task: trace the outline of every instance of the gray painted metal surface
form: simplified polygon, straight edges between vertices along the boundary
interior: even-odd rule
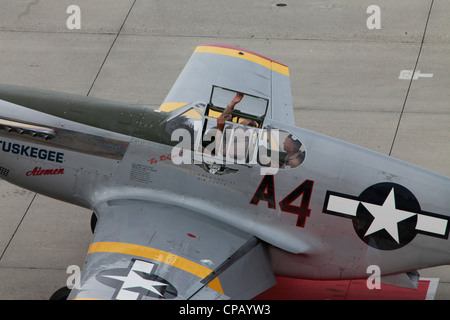
[[[368,31],[364,25],[356,28],[367,5],[327,6],[302,5],[291,7],[292,16],[278,10],[285,20],[291,16],[291,25],[298,26],[299,14],[307,27],[293,28],[273,28],[274,22],[264,24],[266,32],[274,37],[268,40],[250,38],[252,27],[241,19],[241,39],[223,39],[232,45],[240,45],[272,57],[289,65],[293,81],[296,121],[298,125],[358,143],[387,154],[393,145],[392,154],[448,176],[447,119],[445,108],[445,89],[446,77],[439,76],[448,66],[442,59],[446,51],[446,39],[442,32],[448,21],[439,14],[445,11],[445,3],[437,1],[431,3],[399,3],[387,10],[382,9],[383,21],[390,21],[389,26],[377,31]],[[191,30],[195,25],[189,14],[197,14],[199,8],[183,11],[183,24],[171,24],[171,29],[164,28],[162,35],[156,36],[148,25],[156,22],[140,13],[149,12],[160,15],[162,10],[138,1],[131,13],[112,50],[90,94],[127,102],[157,106],[170,87],[176,75],[194,47],[201,42],[191,38],[181,38],[174,28],[191,23]],[[58,23],[49,18],[37,27],[35,23],[36,15],[32,14],[14,22],[3,18],[2,30],[25,30],[33,33],[3,33],[4,48],[15,61],[40,61],[40,72],[36,72],[36,65],[10,63],[11,59],[3,60],[3,78],[8,77],[10,83],[43,87],[86,94],[97,69],[114,37],[110,35],[69,35],[63,25],[58,28],[66,33],[45,34],[57,29]],[[35,216],[28,215],[2,259],[2,273],[12,272],[33,283],[33,278],[13,268],[18,265],[24,266],[59,267],[61,282],[65,281],[67,263],[50,255],[46,261],[32,260],[33,252],[43,252],[48,245],[32,251],[32,233],[41,230]],[[38,196],[33,201],[32,194],[4,183],[4,195],[33,203],[30,212],[46,217],[51,210],[72,212],[79,210],[61,205],[49,208],[55,201]],[[434,72],[434,78],[411,81],[411,89],[407,95],[408,81],[398,80],[399,66],[405,64],[405,69],[413,69],[417,58],[417,68],[425,72]],[[164,63],[152,73],[144,62],[158,57],[165,51],[171,52],[172,67]],[[125,4],[114,12],[106,30],[118,31],[115,22],[122,21],[132,3]],[[47,47],[58,44],[59,50],[49,57],[39,57],[35,50],[26,51],[22,48],[38,48],[43,42]],[[70,81],[58,71],[66,68],[67,53],[73,61],[89,61],[79,69],[76,63],[69,67],[72,77]],[[208,29],[201,28],[198,35],[205,37],[212,36],[217,27],[224,33],[234,30],[219,23]],[[67,48],[59,44],[69,36],[72,44],[84,44],[78,48],[89,46],[91,55],[85,56],[72,45]],[[52,6],[50,11],[42,2],[37,8],[40,16],[57,17],[58,6]],[[423,210],[438,212],[433,198],[424,204],[415,190],[411,190],[418,199]],[[134,70],[132,78],[141,80],[128,84],[130,77],[118,77],[112,82],[110,74],[126,74],[125,70]],[[66,245],[58,252],[74,252],[82,265],[85,250],[77,254],[73,245]],[[5,212],[11,212],[10,208],[17,208],[18,212],[26,212],[23,203],[6,202]],[[360,72],[369,65],[370,83]],[[136,63],[118,63],[131,54]],[[95,33],[99,26],[91,26],[92,18],[85,27]],[[89,233],[85,239],[78,239],[81,246],[88,246]],[[401,121],[395,143],[393,137],[400,116]],[[350,17],[344,23],[334,19],[343,15]],[[175,10],[167,10],[166,16],[178,17]],[[17,255],[24,251],[29,252],[27,261]],[[93,13],[102,12],[102,4],[96,4]],[[12,296],[16,294],[12,285],[5,284]],[[334,77],[329,77],[330,64],[335,68]],[[48,293],[37,292],[37,297],[47,297]],[[362,190],[354,190],[353,197],[358,197]],[[405,113],[400,108],[407,97]],[[44,238],[43,242],[52,244],[56,241]],[[424,36],[423,49],[419,50],[422,36]],[[117,88],[130,88],[126,94]],[[428,28],[426,35],[422,31],[427,22]],[[14,12],[20,13],[20,8],[15,4]],[[425,97],[434,97],[432,101],[423,101]],[[60,5],[60,11],[64,12],[66,6]],[[272,8],[264,14],[273,15]],[[151,81],[159,84],[149,88]],[[53,216],[47,221],[59,221]],[[38,269],[34,268],[29,272],[36,274]],[[363,41],[374,37],[374,42]],[[348,88],[357,88],[357,94]],[[426,18],[431,11],[429,24]],[[332,23],[315,23],[325,20]],[[420,80],[432,80],[432,84]],[[279,32],[284,32],[281,39]]]
[[[272,263],[263,251],[235,270],[245,278],[252,273],[260,284],[268,278],[265,272],[255,276],[251,266],[265,266],[277,275],[313,279],[355,279],[365,276],[368,266],[377,265],[386,276],[449,263],[449,254],[445,247],[449,232],[448,194],[450,179],[390,157],[306,130],[290,126],[273,118],[277,106],[272,103],[261,128],[253,132],[258,138],[249,140],[249,149],[258,150],[258,154],[240,162],[227,154],[224,161],[215,162],[204,146],[203,137],[207,132],[206,117],[201,114],[201,120],[191,119],[183,114],[174,118],[163,112],[147,111],[127,129],[135,135],[124,135],[122,129],[104,120],[93,122],[109,103],[89,103],[87,98],[70,97],[71,110],[80,111],[74,118],[60,108],[56,94],[35,92],[28,100],[23,88],[5,87],[7,102],[2,101],[2,116],[18,124],[36,115],[41,121],[23,124],[50,127],[56,135],[51,140],[14,131],[2,132],[1,160],[3,178],[22,187],[93,210],[100,219],[82,275],[80,287],[72,291],[71,297],[83,299],[173,298],[188,299],[200,294],[201,298],[251,298],[273,285],[269,279],[266,286],[255,288],[255,283],[246,284],[220,274],[213,277],[215,293],[200,293],[203,280],[239,248],[218,249],[217,243],[232,243],[233,236],[218,233],[211,228],[216,222],[248,235],[256,237],[269,245]],[[206,48],[212,59],[190,60],[189,78],[194,77],[195,66],[205,66],[214,75],[218,73],[212,66],[224,63],[236,76],[227,75],[226,79],[231,83],[238,78],[245,84],[247,74],[260,73],[253,65],[262,66],[261,61],[237,56],[228,61],[230,51],[242,53],[240,49],[211,45],[198,47],[193,56],[203,55]],[[200,77],[188,92],[182,84],[187,81],[184,73],[170,93],[175,101],[188,103],[197,87],[212,87],[217,84],[207,77]],[[168,125],[179,118],[191,123],[183,138],[196,140],[193,144],[168,145]],[[206,252],[198,256],[202,249],[197,243],[191,251],[184,250],[185,240],[174,246],[175,237],[196,237],[194,230],[206,222],[202,219],[208,219],[200,237],[207,239]],[[296,157],[302,156],[300,163],[285,166],[290,153],[288,141],[299,141],[304,151],[294,150]],[[108,270],[125,269],[130,264],[129,275],[104,275]],[[211,261],[210,272],[206,274],[190,270],[205,267],[205,261]],[[256,85],[252,92],[272,92],[270,88]],[[114,105],[117,114],[127,112],[130,107]],[[243,127],[232,121],[227,121],[229,127]],[[231,145],[232,141],[223,135],[223,144]],[[178,260],[189,261],[189,267],[178,264]],[[190,211],[199,213],[186,221]],[[268,154],[270,158],[268,164],[261,159]],[[196,277],[181,275],[184,271],[190,272]],[[279,113],[284,114],[285,105],[281,104]],[[21,116],[11,116],[20,109]],[[282,138],[280,131],[291,135]],[[119,280],[109,283],[103,278]],[[177,221],[184,227],[178,231]],[[161,231],[165,240],[158,240]],[[219,259],[212,252],[222,254]],[[155,271],[160,261],[163,266]],[[145,128],[139,134],[137,128]]]

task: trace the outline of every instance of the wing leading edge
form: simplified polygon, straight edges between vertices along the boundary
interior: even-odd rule
[[[141,201],[109,201],[99,212],[99,218],[93,239],[82,274],[80,288],[73,289],[69,297],[71,299],[250,299],[274,285],[275,281],[266,247],[250,234],[244,233],[194,212],[170,205]]]
[[[253,52],[239,48],[217,44],[205,44],[197,47],[159,109],[167,112],[175,110],[189,103],[199,101],[208,102],[210,97],[213,85],[260,97],[269,100],[268,118],[288,124],[295,125],[289,74],[289,67]],[[196,117],[192,112],[189,116]]]

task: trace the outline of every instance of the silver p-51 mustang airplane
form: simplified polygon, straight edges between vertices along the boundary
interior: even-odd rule
[[[414,286],[418,269],[450,263],[449,229],[450,209],[450,179],[384,155],[306,130],[295,127],[288,67],[272,60],[239,48],[211,44],[198,46],[159,110],[85,97],[6,85],[0,86],[0,178],[33,191],[92,210],[98,218],[79,286],[72,289],[69,299],[250,299],[274,285],[275,275],[312,279],[353,279],[367,277],[368,266],[377,265],[383,274],[399,285]]]

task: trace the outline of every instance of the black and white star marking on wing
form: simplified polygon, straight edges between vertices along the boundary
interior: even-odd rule
[[[363,191],[358,197],[328,191],[326,195],[323,212],[352,219],[355,230],[359,237],[370,246],[383,250],[391,250],[400,248],[412,241],[418,233],[440,238],[448,239],[450,217],[422,211],[416,197],[407,189],[400,185],[392,183],[381,183],[372,186]]]
[[[123,300],[132,300],[143,299],[144,297],[169,299],[177,297],[177,290],[167,281],[154,273],[157,267],[157,265],[151,262],[142,260],[132,259],[129,268],[119,268],[106,270],[98,275],[97,279],[101,282],[111,287],[116,288],[116,292],[113,297],[114,299]]]
[[[155,294],[160,297],[163,297],[159,290],[156,289],[156,287],[163,286],[167,286],[167,284],[149,279],[145,279],[141,274],[146,274],[151,275],[154,264],[153,263],[137,260],[135,260],[133,265],[129,272],[126,276],[122,276],[106,275],[103,277],[119,280],[123,282],[121,289],[116,298],[120,300],[136,300],[139,294],[136,292],[130,291],[130,289],[140,287],[145,289]]]

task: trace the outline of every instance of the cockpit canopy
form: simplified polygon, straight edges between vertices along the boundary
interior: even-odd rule
[[[269,101],[263,98],[250,95],[229,89],[213,86],[211,93],[210,100],[207,104],[199,102],[188,104],[174,111],[167,121],[166,130],[172,136],[172,140],[181,142],[182,151],[192,151],[192,160],[198,163],[216,164],[222,166],[229,166],[240,165],[251,166],[256,165],[281,169],[296,168],[302,164],[306,155],[305,149],[301,142],[292,133],[265,122]],[[226,108],[237,94],[243,95],[242,99],[234,108],[229,119],[222,126],[218,126],[218,120]]]

